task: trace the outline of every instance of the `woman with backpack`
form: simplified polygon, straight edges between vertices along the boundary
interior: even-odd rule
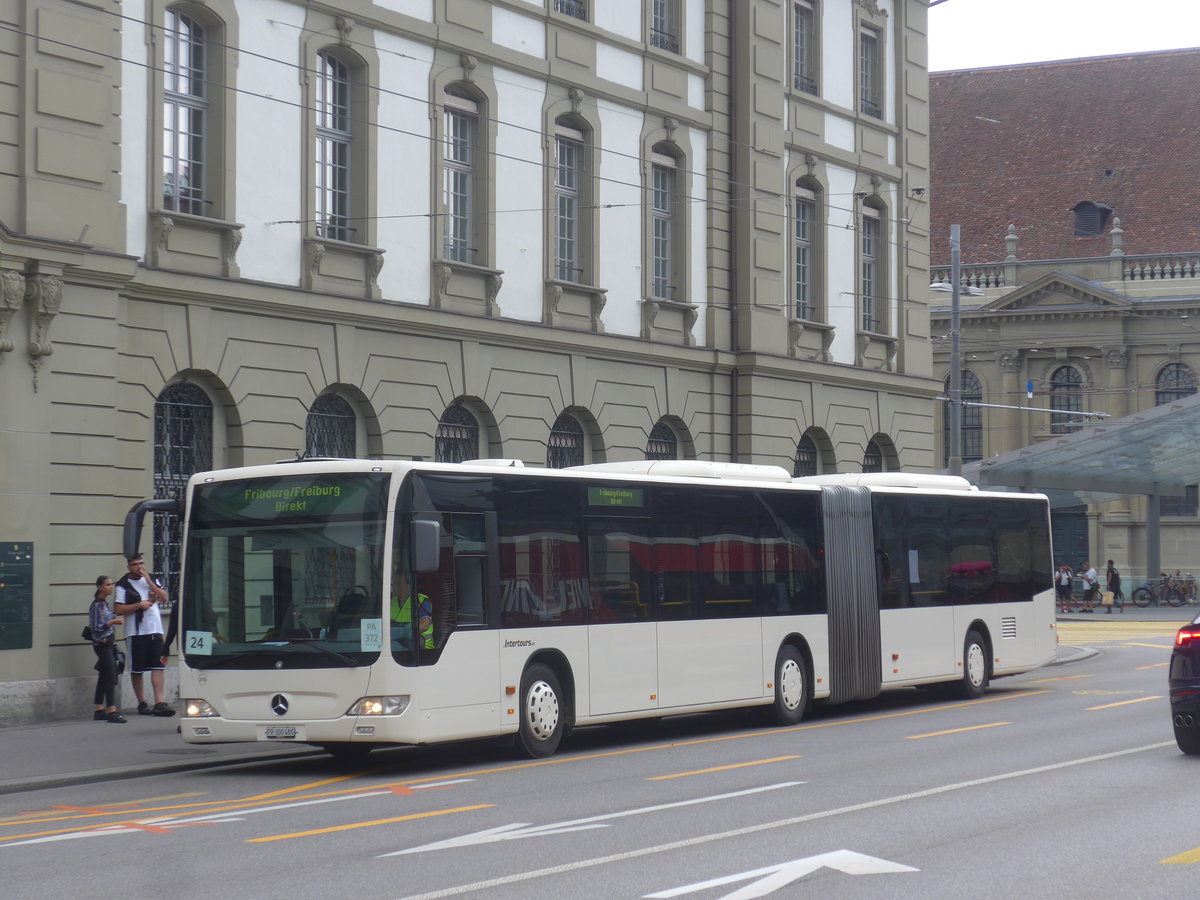
[[[127,723],[126,718],[119,713],[115,705],[115,692],[117,677],[116,647],[114,625],[123,624],[123,618],[115,615],[107,600],[114,592],[114,582],[107,574],[97,578],[94,598],[89,609],[89,623],[93,648],[97,658],[96,668],[98,679],[94,697],[94,720],[118,724]]]

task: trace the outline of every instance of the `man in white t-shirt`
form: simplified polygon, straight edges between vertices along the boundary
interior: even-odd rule
[[[1084,605],[1083,612],[1092,612],[1093,608],[1099,588],[1097,570],[1086,561],[1081,565],[1080,576],[1084,584]]]
[[[138,701],[137,712],[143,715],[172,716],[176,713],[165,701],[165,666],[167,655],[163,640],[163,623],[159,605],[167,600],[166,592],[153,581],[146,572],[143,557],[139,554],[128,558],[128,572],[116,584],[113,600],[116,613],[124,616],[124,631],[129,644],[128,655],[131,683]],[[143,674],[149,671],[155,702],[152,707],[146,702]]]

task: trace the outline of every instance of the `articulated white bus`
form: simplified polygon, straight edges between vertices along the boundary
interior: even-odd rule
[[[762,705],[784,724],[799,723],[810,702],[867,699],[888,687],[943,684],[967,697],[981,697],[991,678],[1030,670],[1053,659],[1056,644],[1048,504],[1044,496],[979,492],[961,478],[894,473],[794,479],[779,467],[677,461],[618,463],[548,471],[497,460],[460,464],[356,460],[315,460],[196,474],[187,491],[180,607],[182,735],[189,742],[273,741],[315,744],[348,759],[385,744],[414,744],[511,734],[520,750],[536,758],[552,754],[573,726]],[[126,519],[126,549],[136,548],[143,512],[173,505],[162,500],[139,503]]]

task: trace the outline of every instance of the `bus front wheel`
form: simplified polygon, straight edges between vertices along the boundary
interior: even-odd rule
[[[804,661],[799,651],[790,644],[781,648],[777,657],[775,672],[775,690],[774,711],[776,719],[783,725],[795,725],[801,721],[805,712],[807,702],[806,669]]]
[[[520,723],[518,733],[518,748],[531,758],[541,758],[551,756],[557,749],[564,734],[564,716],[560,682],[555,672],[550,667],[536,662],[526,670],[521,686]]]
[[[977,699],[983,696],[988,686],[989,680],[988,651],[986,642],[977,631],[969,631],[966,636],[963,654],[963,673],[958,692],[965,699]]]

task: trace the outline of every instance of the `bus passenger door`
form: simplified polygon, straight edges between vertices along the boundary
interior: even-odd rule
[[[590,582],[589,667],[589,699],[591,715],[604,715],[656,708],[658,691],[657,626],[653,619],[647,567],[649,556],[649,531],[647,520],[630,518],[588,517],[585,522]]]

